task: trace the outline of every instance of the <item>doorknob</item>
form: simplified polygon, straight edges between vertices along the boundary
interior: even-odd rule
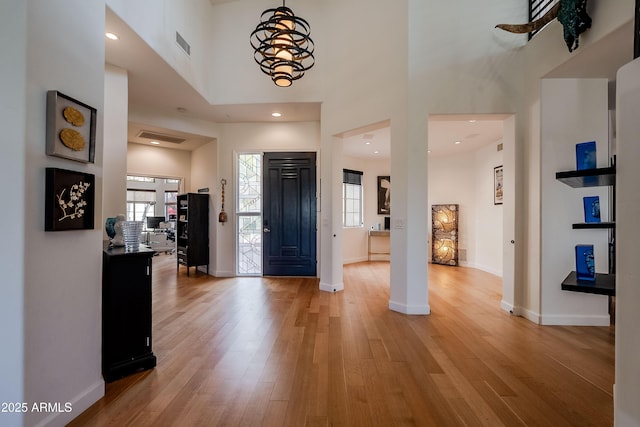
[[[265,233],[269,233],[270,231],[270,229],[266,227],[263,229],[264,234]]]

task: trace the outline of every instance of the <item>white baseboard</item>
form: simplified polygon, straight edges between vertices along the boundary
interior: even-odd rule
[[[504,301],[501,301],[500,307],[503,310],[510,313],[512,315],[522,317],[536,324],[540,324],[540,317],[539,313],[536,313],[521,307],[518,307]]]
[[[235,275],[233,272],[221,270],[217,270],[212,274],[216,277],[235,277]]]
[[[343,291],[344,289],[344,283],[333,284],[329,284],[320,282],[319,287],[320,291],[331,292],[336,292]]]
[[[520,315],[516,312],[518,311],[515,306],[503,300],[502,302],[501,300],[500,306],[502,310],[514,315]]]
[[[69,412],[52,413],[40,422],[36,424],[37,427],[54,426],[62,426],[66,425],[81,414],[92,405],[105,395],[105,383],[103,379],[101,379],[70,400],[72,410]],[[63,409],[64,409],[66,401],[61,403]]]
[[[540,324],[545,325],[579,326],[610,326],[610,315],[604,315],[597,316],[591,315],[542,315]]]
[[[348,259],[343,260],[343,265],[351,264],[361,262],[368,261],[368,257],[366,256],[362,257],[360,257]]]
[[[503,272],[481,265],[465,262],[460,262],[460,265],[466,267],[477,269],[494,275],[499,277],[503,277]]]
[[[390,310],[398,312],[409,315],[426,315],[430,314],[430,307],[428,304],[417,306],[419,305],[414,305],[410,306],[391,301],[389,301],[389,308]]]

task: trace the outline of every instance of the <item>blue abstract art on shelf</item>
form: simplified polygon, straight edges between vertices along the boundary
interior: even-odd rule
[[[589,141],[576,144],[576,164],[577,170],[596,169],[596,141]]]
[[[585,223],[601,223],[599,196],[590,196],[583,198],[584,212]]]
[[[595,281],[595,275],[596,277],[595,269],[594,246],[589,244],[581,244],[575,246],[576,266],[577,279],[585,281]]]

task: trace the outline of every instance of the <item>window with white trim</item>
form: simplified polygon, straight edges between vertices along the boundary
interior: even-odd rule
[[[363,172],[347,169],[343,169],[343,227],[363,227],[363,201],[362,180]]]

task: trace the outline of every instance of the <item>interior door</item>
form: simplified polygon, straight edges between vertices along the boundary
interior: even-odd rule
[[[316,276],[316,256],[316,152],[293,153],[289,152],[264,153],[263,184],[264,207],[263,212],[263,275],[288,276]]]

